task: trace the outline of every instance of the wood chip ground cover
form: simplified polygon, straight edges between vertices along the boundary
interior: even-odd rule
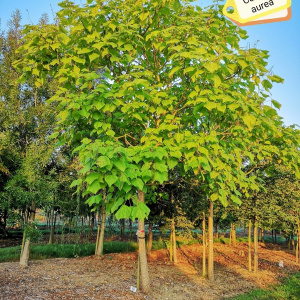
[[[296,265],[294,255],[290,252],[284,251],[278,246],[261,244],[259,250],[259,265],[260,271],[256,274],[247,271],[247,246],[244,242],[234,246],[220,244],[215,244],[215,280],[213,284],[201,277],[202,269],[202,245],[197,244],[183,247],[178,251],[179,262],[175,265],[169,262],[167,250],[153,251],[149,258],[149,269],[152,289],[151,294],[145,295],[140,292],[134,293],[130,291],[130,286],[136,286],[137,253],[108,254],[101,258],[93,256],[69,259],[63,258],[31,261],[29,267],[25,269],[21,268],[17,262],[0,264],[0,299],[6,300],[15,299],[37,300],[48,299],[74,299],[78,300],[107,299],[166,299],[173,300],[192,299],[215,300],[229,298],[246,292],[255,288],[263,288],[275,283],[292,273],[300,271],[300,266]],[[277,263],[283,259],[284,267],[280,268]]]

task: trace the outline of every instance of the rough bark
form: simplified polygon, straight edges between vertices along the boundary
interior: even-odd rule
[[[153,224],[154,223],[150,222],[149,223],[147,238],[147,254],[150,254],[152,250],[153,238],[153,234],[152,230]]]
[[[257,221],[255,221],[254,226],[254,272],[256,273],[258,270],[258,228]]]
[[[248,269],[250,273],[252,271],[252,267],[251,252],[251,245],[252,243],[251,238],[251,234],[252,224],[251,220],[249,220],[248,235]]]
[[[138,238],[139,250],[140,270],[140,286],[141,290],[145,293],[149,293],[150,291],[150,282],[148,268],[145,239],[145,231],[144,220],[138,220]],[[138,194],[138,198],[140,202],[144,203],[145,201],[145,193],[139,189]]]
[[[202,232],[203,248],[203,259],[202,268],[202,276],[205,277],[207,276],[206,267],[206,227],[205,212],[203,212],[202,228]]]
[[[214,271],[213,252],[213,203],[210,199],[209,204],[209,209],[208,228],[208,240],[209,238],[208,245],[208,278],[210,281],[214,281]]]

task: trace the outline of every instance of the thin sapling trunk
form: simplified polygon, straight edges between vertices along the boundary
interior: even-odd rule
[[[248,269],[250,273],[252,271],[252,267],[251,252],[251,245],[252,243],[251,238],[251,234],[252,224],[251,220],[249,220],[248,235]]]
[[[208,278],[210,281],[214,281],[214,271],[213,252],[213,203],[210,199],[209,204],[209,209],[208,228],[208,240],[209,238],[208,245]]]
[[[140,271],[140,286],[141,290],[145,293],[149,293],[150,291],[150,281],[149,277],[148,266],[146,250],[145,235],[145,231],[144,220],[143,220],[138,219],[138,230],[137,234],[138,238],[139,251]],[[145,203],[145,193],[139,189],[138,194],[138,198],[140,202]]]
[[[254,228],[254,272],[256,273],[258,270],[258,227],[257,222],[255,219]]]
[[[152,250],[153,238],[153,234],[152,230],[153,224],[154,223],[150,222],[149,223],[147,238],[147,254],[150,254]]]
[[[202,232],[203,248],[203,265],[202,263],[203,268],[202,272],[202,276],[205,277],[207,276],[206,267],[206,227],[205,212],[203,212],[202,228]]]

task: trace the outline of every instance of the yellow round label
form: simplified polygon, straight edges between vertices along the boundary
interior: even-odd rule
[[[291,5],[291,0],[227,0],[227,1],[223,8],[223,12],[225,16],[240,23],[246,23],[275,13],[281,11],[290,7]]]

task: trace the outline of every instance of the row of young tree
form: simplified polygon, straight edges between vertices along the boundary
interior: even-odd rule
[[[152,225],[163,212],[170,220],[174,262],[176,258],[175,218],[180,214],[192,222],[208,221],[208,278],[213,281],[213,219],[218,227],[231,224],[233,236],[239,221],[254,225],[255,254],[257,251],[257,227],[283,230],[287,236],[299,235],[299,130],[292,126],[286,127],[277,112],[281,104],[269,98],[273,82],[284,82],[267,69],[268,52],[254,48],[241,49],[240,40],[247,38],[246,32],[222,17],[221,6],[213,6],[203,9],[186,1],[172,0],[155,1],[137,0],[116,1],[88,0],[85,5],[80,6],[68,1],[63,1],[54,24],[49,24],[45,15],[38,25],[26,25],[21,34],[19,13],[14,14],[7,31],[1,35],[1,140],[0,148],[1,184],[1,226],[3,231],[9,213],[21,210],[25,224],[34,221],[36,207],[51,207],[65,213],[79,213],[79,203],[83,202],[81,214],[86,213],[87,205],[94,211],[101,211],[103,221],[107,214],[114,214],[117,219],[138,219],[138,234],[141,289],[147,293],[150,288],[146,253],[144,220],[148,217]],[[20,263],[27,265],[30,236],[25,237]],[[254,270],[257,270],[257,254],[254,260]],[[101,246],[97,247],[97,254],[102,252]]]

